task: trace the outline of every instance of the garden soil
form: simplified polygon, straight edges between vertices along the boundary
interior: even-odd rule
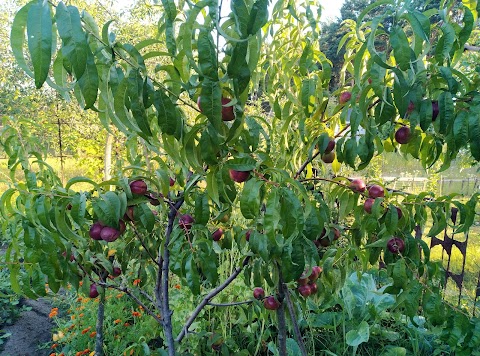
[[[51,349],[41,347],[51,340],[51,333],[52,323],[48,316],[51,309],[51,304],[46,300],[41,298],[37,300],[24,300],[23,305],[31,308],[31,310],[22,312],[21,316],[13,325],[5,327],[3,330],[11,335],[4,346],[4,350],[0,352],[0,356],[42,356],[51,354]]]

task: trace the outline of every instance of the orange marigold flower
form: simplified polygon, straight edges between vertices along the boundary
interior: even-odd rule
[[[82,355],[88,354],[90,351],[90,349],[86,348],[88,349],[85,349],[82,353]]]
[[[116,295],[116,298],[122,298],[124,294],[125,293],[120,293]]]
[[[52,308],[50,313],[49,314],[49,318],[52,318],[58,315],[58,308]]]
[[[127,327],[131,325],[127,322],[125,323],[124,324],[125,327]]]
[[[83,281],[80,281],[79,284],[81,287],[83,285]]]
[[[52,353],[48,356],[56,356],[56,353]]]
[[[177,283],[174,287],[174,288],[179,289],[181,289],[181,286],[178,284]]]
[[[89,336],[90,337],[92,338],[96,336],[96,332],[94,331],[90,333]]]
[[[133,281],[133,285],[137,286],[137,284],[138,286],[141,281],[140,279],[136,279]]]
[[[138,308],[139,310],[143,310],[145,309],[141,306],[139,306]]]
[[[133,355],[134,350],[132,349],[131,349],[129,354],[130,356]]]
[[[62,351],[62,353],[57,356],[65,356],[65,355]]]
[[[76,316],[75,315],[71,315],[71,320],[74,320]]]
[[[79,351],[75,353],[75,356],[82,356],[82,351]]]
[[[54,348],[58,347],[58,345],[59,344],[55,343],[51,346],[51,349],[56,349]]]
[[[81,313],[81,315],[80,313],[78,317],[83,317],[84,315],[84,313]]]
[[[80,302],[84,299],[82,297],[78,297],[77,300],[77,302]]]
[[[117,324],[121,322],[121,319],[116,319],[114,322],[114,324]]]
[[[84,334],[85,334],[92,328],[90,327],[83,329],[81,333]]]
[[[132,316],[137,317],[141,316],[141,313],[134,311],[132,312]]]

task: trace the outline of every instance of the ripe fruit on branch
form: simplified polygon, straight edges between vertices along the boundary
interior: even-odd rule
[[[222,96],[221,102],[222,108],[221,112],[223,121],[233,121],[235,118],[234,111],[234,107],[232,106],[227,106],[231,101],[231,99],[223,97]],[[203,112],[203,109],[201,105],[201,96],[199,96],[197,100],[197,104],[200,111],[201,112]]]
[[[147,184],[142,180],[135,180],[129,183],[131,191],[133,194],[142,195],[146,194],[148,189],[147,188]]]
[[[126,229],[126,225],[124,221],[123,220],[119,220],[119,228],[120,234],[124,233]]]
[[[329,141],[325,150],[324,153],[327,154],[333,151],[335,147],[336,143],[334,139],[330,139],[330,141]]]
[[[302,285],[297,288],[298,292],[304,297],[306,298],[306,297],[310,296],[312,292],[311,289],[310,285],[306,284],[307,285]]]
[[[224,233],[222,229],[220,228],[218,228],[212,235],[212,239],[215,241],[219,241],[223,235]]]
[[[263,299],[265,296],[265,292],[263,288],[257,287],[253,289],[253,295],[255,299]]]
[[[330,153],[326,153],[321,156],[322,161],[326,163],[332,163],[335,159],[335,152],[328,152]]]
[[[411,131],[409,127],[407,126],[402,126],[402,127],[398,129],[395,133],[395,140],[400,144],[406,144],[410,141],[411,137]]]
[[[280,302],[273,296],[268,296],[268,297],[264,299],[264,307],[269,310],[277,310],[280,306]]]
[[[104,226],[99,222],[97,221],[90,227],[89,234],[90,237],[95,240],[101,240],[101,232]]]
[[[335,241],[339,239],[340,237],[340,232],[337,228],[333,228],[334,236],[333,240]]]
[[[410,100],[407,108],[407,113],[409,114],[413,112],[415,108],[415,104],[411,101]]]
[[[343,105],[349,101],[350,101],[352,95],[350,91],[349,93],[348,91],[346,92],[342,92],[340,95],[339,99],[339,103]]]
[[[104,226],[106,227],[103,227],[100,234],[101,238],[102,239],[107,242],[112,242],[116,240],[120,235],[122,233],[118,230],[114,228],[108,226]]]
[[[184,230],[189,231],[191,228],[194,222],[194,218],[190,215],[189,214],[185,214],[180,217],[179,222],[180,228],[181,226]]]
[[[349,188],[356,192],[357,192],[361,193],[365,191],[366,187],[365,182],[361,179],[353,179],[350,183]]]
[[[251,232],[251,230],[248,230],[245,235],[246,241],[248,242],[250,238]]]
[[[99,291],[98,293],[97,287],[95,283],[94,283],[90,285],[89,293],[89,297],[91,298],[95,298],[99,296]]]
[[[169,186],[172,187],[175,183],[175,179],[174,179],[170,177],[169,180]]]
[[[230,169],[229,171],[229,175],[232,180],[238,183],[240,183],[244,182],[249,178],[250,174],[251,171],[241,171]]]
[[[113,277],[117,277],[121,275],[121,268],[119,267],[113,267],[113,271],[112,275]]]
[[[397,211],[398,216],[398,220],[400,220],[403,216],[402,210],[398,207],[395,207]]]
[[[375,199],[371,198],[367,198],[364,203],[364,210],[369,214],[371,214],[373,205],[374,205]]]
[[[382,187],[378,185],[373,185],[368,188],[368,193],[369,197],[374,199],[380,197],[384,197],[385,193],[383,187]]]
[[[323,270],[322,267],[318,266],[313,266],[312,269],[312,271],[309,277],[309,281],[312,282],[316,281],[319,277]]]
[[[123,217],[123,220],[128,221],[134,221],[134,206],[128,206],[125,213]]]
[[[394,237],[387,242],[387,247],[390,252],[396,254],[401,253],[404,251],[405,247],[405,242],[401,239],[397,237]]]
[[[222,105],[222,120],[225,121],[231,121],[235,120],[234,109],[234,107],[232,106],[225,106],[228,105],[231,101],[231,99],[223,97],[222,97],[221,101]]]
[[[311,292],[311,294],[316,294],[318,290],[318,286],[317,286],[316,282],[310,282],[309,284]]]
[[[437,100],[432,100],[432,121],[435,121],[439,113],[439,104]]]
[[[308,278],[303,272],[299,279],[297,279],[297,284],[298,286],[302,286],[307,284],[309,280],[309,276]]]

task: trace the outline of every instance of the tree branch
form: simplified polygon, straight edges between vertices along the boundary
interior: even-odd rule
[[[287,356],[287,349],[286,345],[287,335],[287,331],[285,313],[285,305],[284,301],[285,297],[285,294],[283,286],[284,283],[280,265],[277,265],[279,276],[278,298],[280,303],[279,307],[276,311],[278,322],[278,347],[280,356]]]
[[[241,305],[247,304],[251,304],[252,302],[251,300],[247,300],[247,301],[236,302],[226,303],[214,303],[208,302],[207,305],[215,307],[225,307]]]
[[[302,356],[307,356],[307,353],[300,330],[295,313],[294,307],[290,297],[288,287],[284,284],[286,283],[282,283],[283,291],[284,289],[285,298],[289,312],[293,327],[294,334],[298,344],[301,351]]]
[[[162,323],[165,335],[165,339],[167,346],[169,356],[175,356],[175,347],[171,317],[173,313],[169,307],[169,263],[170,253],[169,249],[170,237],[173,230],[173,224],[178,210],[184,202],[184,198],[180,197],[178,201],[173,205],[171,207],[168,216],[168,222],[163,245],[163,256],[162,260],[159,259],[159,264],[161,261],[161,267],[158,272],[156,288],[157,306],[161,311],[162,317]]]
[[[228,286],[240,273],[243,269],[248,263],[251,257],[247,256],[240,267],[236,267],[233,273],[219,286],[208,293],[201,302],[195,309],[183,327],[176,339],[177,342],[181,342],[188,332],[189,327],[190,327],[196,318],[204,307],[209,304],[210,300],[218,294]]]
[[[478,46],[474,46],[466,44],[464,46],[464,51],[471,51],[480,52],[480,47]]]

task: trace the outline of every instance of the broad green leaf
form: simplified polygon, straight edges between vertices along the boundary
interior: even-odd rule
[[[254,35],[267,23],[268,19],[268,0],[257,0],[253,5],[250,12],[250,16],[247,27],[247,34]]]
[[[207,78],[202,82],[202,89],[200,97],[199,105],[202,112],[217,131],[221,130],[222,122],[221,114],[222,108],[221,100],[222,96],[222,92],[220,87],[219,82],[211,80]]]
[[[453,126],[453,132],[455,141],[455,145],[457,149],[458,149],[466,144],[468,140],[468,113],[464,111],[460,111],[455,119]]]
[[[262,180],[252,178],[246,182],[243,188],[242,193],[240,199],[240,208],[243,216],[247,219],[255,219],[259,215],[260,211],[261,194],[260,193],[262,187],[264,183]]]
[[[362,320],[359,325],[355,327],[351,330],[347,332],[345,341],[349,346],[356,347],[365,342],[368,342],[370,334],[370,331],[368,321]]]
[[[232,0],[230,3],[230,7],[235,20],[236,27],[237,33],[243,38],[247,38],[248,34],[249,10],[244,0]]]
[[[435,54],[435,58],[439,64],[443,64],[445,60],[449,59],[450,53],[453,47],[455,40],[455,31],[452,26],[448,23],[444,22],[441,26],[442,34],[438,41],[436,45]]]
[[[174,135],[177,131],[179,126],[183,126],[182,121],[178,114],[175,103],[171,99],[161,88],[155,92],[154,101],[154,105],[157,111],[157,115],[158,123],[162,132],[168,135]]]
[[[37,89],[41,87],[47,78],[51,61],[53,39],[52,22],[50,8],[50,4],[46,1],[42,1],[33,4],[28,8],[27,27],[28,46],[34,70],[35,85]]]
[[[97,98],[99,85],[99,79],[97,69],[95,62],[94,57],[89,49],[87,53],[87,58],[86,67],[84,71],[82,76],[77,81],[83,96],[85,103],[85,110],[93,108]]]
[[[56,21],[59,34],[63,42],[62,55],[67,58],[72,67],[77,79],[81,78],[86,68],[89,49],[86,35],[82,28],[80,16],[78,9],[73,6],[67,6],[61,1],[56,8]]]
[[[198,38],[197,42],[198,52],[198,64],[202,75],[211,79],[214,81],[218,80],[218,74],[217,51],[210,32],[206,29],[201,29]]]
[[[188,285],[194,295],[198,295],[200,292],[199,274],[198,273],[197,266],[194,259],[194,254],[188,254],[187,258],[186,259],[184,268],[185,270],[185,277]]]
[[[196,195],[195,202],[195,217],[196,223],[200,224],[205,225],[207,224],[210,218],[210,212],[208,195],[204,193],[203,193]]]
[[[136,219],[140,220],[140,221],[142,225],[148,232],[152,232],[155,224],[155,216],[152,211],[147,205],[146,203],[143,203],[136,206],[135,205],[134,211],[134,215]]]
[[[257,231],[252,231],[250,235],[249,242],[249,246],[254,253],[260,256],[267,263],[269,262],[270,258],[270,254],[268,242],[268,237],[262,234]]]
[[[256,168],[257,163],[256,160],[248,156],[244,156],[242,157],[236,158],[229,160],[225,163],[225,168],[240,171],[250,171]]]
[[[469,116],[468,121],[468,133],[470,145],[470,151],[473,157],[478,161],[480,161],[480,118],[477,113],[472,112]]]
[[[119,198],[117,194],[113,192],[109,191],[102,195],[97,199],[92,201],[92,205],[95,213],[100,221],[101,221],[106,225],[116,228],[120,227],[119,226],[119,221],[123,214],[121,210],[121,203]]]

